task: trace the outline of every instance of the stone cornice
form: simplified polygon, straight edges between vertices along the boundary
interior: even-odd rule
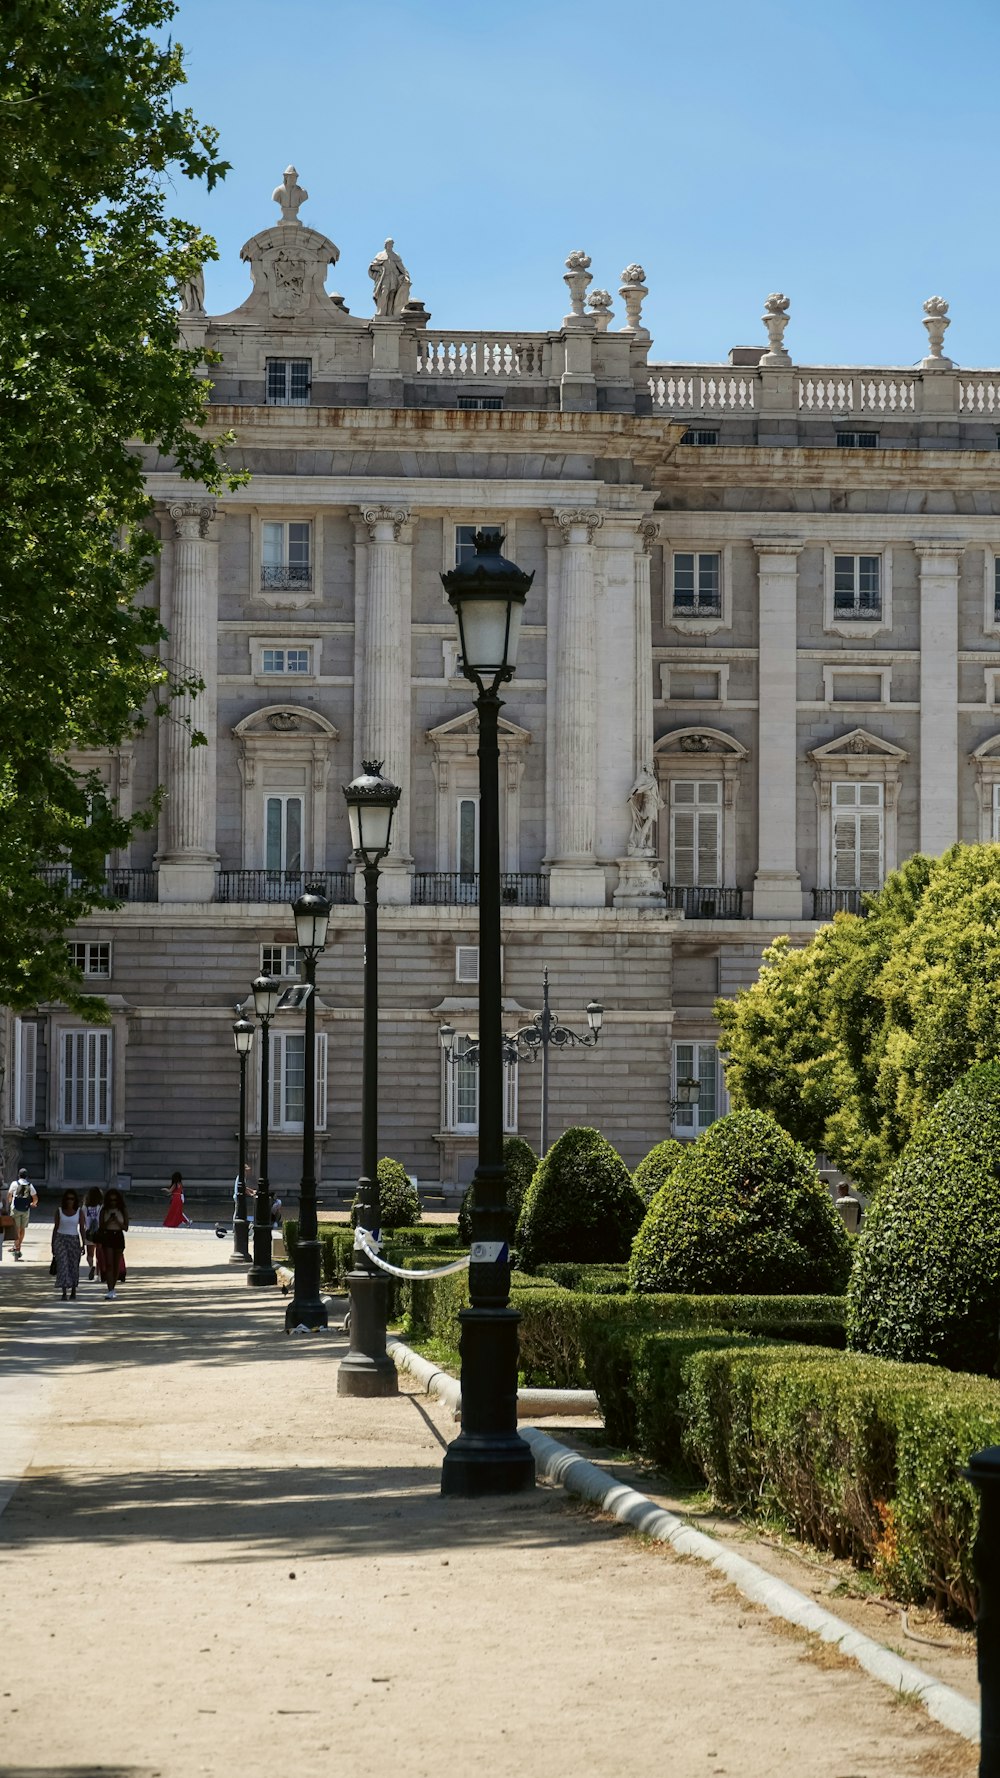
[[[998,470],[996,450],[947,450],[884,448],[863,454],[863,462],[843,450],[804,445],[785,448],[749,446],[692,447],[670,455],[669,479],[671,487],[687,489],[750,488],[824,488],[843,492],[993,490],[997,487]],[[952,517],[948,514],[937,514],[939,528]]]

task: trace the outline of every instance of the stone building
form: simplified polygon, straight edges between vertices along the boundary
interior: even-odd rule
[[[149,591],[169,631],[168,660],[206,682],[190,713],[209,744],[192,750],[182,721],[166,721],[97,766],[126,810],[166,785],[160,827],[108,862],[118,911],[90,919],[73,936],[74,957],[113,1012],[109,1028],[87,1029],[61,1006],[6,1023],[6,1158],[52,1183],[112,1177],[228,1182],[235,1172],[237,1071],[230,1022],[260,967],[290,978],[297,968],[289,903],[306,879],[321,877],[336,905],[318,979],[319,1148],[325,1196],[358,1172],[362,962],[361,925],[341,786],[372,756],[403,786],[381,911],[381,1147],[432,1189],[468,1178],[475,1158],[476,1070],[443,1062],[438,1029],[476,1026],[478,809],[475,720],[439,575],[470,549],[476,527],[501,528],[507,554],[533,574],[519,663],[501,718],[505,1014],[512,1029],[539,1008],[542,967],[550,969],[554,1010],[580,1030],[592,996],[607,1008],[599,1047],[553,1058],[551,1128],[597,1123],[632,1164],[670,1129],[676,1078],[699,1076],[701,1104],[672,1118],[678,1134],[693,1134],[725,1106],[711,1004],[753,978],[763,945],[785,930],[802,939],[916,849],[936,854],[956,839],[997,839],[1000,820],[1000,372],[962,372],[943,354],[947,303],[925,302],[926,355],[908,369],[800,367],[785,348],[789,300],[766,299],[763,343],[710,366],[651,362],[642,267],[622,273],[620,325],[583,252],[566,259],[567,315],[540,333],[435,331],[392,242],[372,262],[376,314],[360,318],[325,283],[339,249],[298,215],[306,197],[292,168],[274,194],[281,216],[244,245],[253,290],[231,314],[207,315],[199,280],[182,293],[184,338],[212,352],[212,418],[253,480],[218,502],[203,497],[152,451],[144,455],[163,547]],[[293,1017],[275,1022],[271,1178],[297,1179],[302,1115],[303,1026]],[[537,1140],[540,1071],[525,1063],[507,1079],[508,1125]]]

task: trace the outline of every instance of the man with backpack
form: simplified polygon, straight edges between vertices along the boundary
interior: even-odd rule
[[[14,1221],[14,1259],[20,1261],[23,1257],[21,1250],[29,1221],[31,1210],[38,1205],[38,1195],[28,1177],[27,1170],[22,1166],[8,1193],[8,1202],[10,1211]]]

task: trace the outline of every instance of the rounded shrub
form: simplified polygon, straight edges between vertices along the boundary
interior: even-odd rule
[[[647,1208],[655,1194],[673,1171],[686,1151],[686,1145],[675,1138],[667,1138],[655,1146],[646,1156],[633,1174],[633,1182]]]
[[[1000,1375],[1000,1063],[976,1064],[939,1099],[917,1128],[866,1214],[854,1247],[854,1261],[848,1294],[848,1341],[852,1349],[894,1359],[939,1363],[953,1369]]]
[[[415,1225],[421,1220],[421,1205],[418,1191],[401,1163],[388,1157],[384,1157],[377,1162],[377,1175],[380,1205],[380,1225],[382,1231]],[[357,1226],[360,1210],[359,1201],[356,1197],[352,1205],[351,1220],[353,1225]]]
[[[545,1261],[569,1261],[612,1263],[627,1259],[635,1232],[642,1221],[644,1206],[624,1162],[608,1141],[596,1130],[577,1126],[563,1133],[540,1162],[522,1204],[515,1237],[520,1266],[529,1271]]]
[[[841,1219],[816,1173],[812,1156],[764,1112],[739,1111],[715,1122],[685,1153],[652,1200],[633,1247],[629,1278],[633,1292],[775,1294],[838,1293],[844,1288],[850,1264],[850,1245]]]
[[[511,1214],[512,1227],[516,1225],[523,1199],[537,1166],[537,1157],[528,1143],[519,1136],[507,1136],[503,1143],[507,1206]],[[458,1235],[461,1242],[467,1244],[471,1241],[471,1212],[473,1201],[473,1188],[471,1184],[464,1194],[458,1216]]]

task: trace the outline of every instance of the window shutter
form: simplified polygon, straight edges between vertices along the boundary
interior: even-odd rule
[[[719,812],[714,810],[701,810],[698,815],[697,830],[697,885],[702,886],[718,886],[720,881],[719,862]]]
[[[20,1063],[20,1103],[18,1109],[18,1120],[25,1128],[34,1126],[36,1119],[36,1086],[37,1026],[32,1024],[21,1024]]]
[[[517,1129],[518,1079],[518,1064],[505,1061],[504,1066],[504,1130],[508,1133],[515,1133]]]
[[[882,887],[882,813],[865,813],[858,816],[858,887],[865,891],[876,891]]]
[[[679,887],[693,886],[695,882],[695,817],[693,812],[674,811],[673,820],[673,842],[672,883]]]
[[[315,1126],[317,1130],[325,1130],[327,1117],[327,1033],[316,1033],[316,1048],[315,1067],[316,1071],[315,1114]]]
[[[282,1126],[283,1120],[285,1049],[285,1034],[276,1034],[272,1032],[270,1040],[270,1099],[269,1124],[271,1131]]]
[[[470,983],[477,983],[479,979],[479,947],[458,945],[456,949],[456,981]]]
[[[857,888],[857,835],[856,816],[852,813],[837,813],[834,818],[833,827],[834,849],[834,888]]]

